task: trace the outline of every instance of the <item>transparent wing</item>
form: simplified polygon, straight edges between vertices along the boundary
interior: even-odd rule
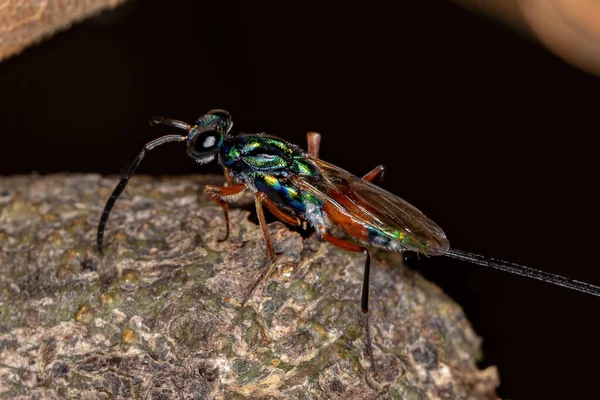
[[[427,255],[443,255],[449,250],[449,242],[441,228],[415,207],[393,194],[338,167],[321,160],[310,158],[320,170],[323,179],[311,182],[306,178],[300,178],[297,184],[303,189],[322,201],[330,203],[354,221],[370,228],[379,234],[397,243],[404,248]]]

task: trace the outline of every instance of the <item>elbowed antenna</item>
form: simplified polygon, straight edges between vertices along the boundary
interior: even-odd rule
[[[189,136],[175,135],[166,135],[147,143],[142,149],[112,193],[105,206],[98,226],[97,237],[97,250],[102,253],[104,230],[111,211],[117,199],[123,191],[131,177],[136,171],[147,152],[165,143],[172,142],[185,142]],[[188,132],[193,128],[185,122],[158,117],[153,117],[150,122],[151,125],[162,124],[178,128]]]
[[[519,275],[564,287],[596,296],[600,297],[600,287],[584,282],[567,278],[562,276],[546,272],[521,265],[484,256],[478,254],[470,253],[455,249],[451,249],[443,255],[482,266],[489,267],[514,274]]]

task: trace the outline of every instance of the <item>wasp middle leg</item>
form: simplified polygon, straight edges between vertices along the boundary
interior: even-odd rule
[[[262,231],[267,250],[267,256],[269,264],[263,271],[258,279],[251,288],[242,301],[241,305],[245,305],[258,287],[262,285],[271,274],[276,265],[276,254],[268,232],[267,225],[264,213],[263,205],[265,205],[273,215],[284,222],[294,226],[298,226],[302,224],[301,220],[280,210],[264,192],[257,192],[255,195],[255,203],[260,227]]]

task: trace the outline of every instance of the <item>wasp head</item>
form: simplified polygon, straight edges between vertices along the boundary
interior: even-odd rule
[[[190,130],[187,139],[187,154],[199,163],[204,164],[213,160],[222,144],[224,137],[228,134],[232,127],[233,123],[230,114],[224,110],[216,109],[209,112],[197,119],[196,124]]]

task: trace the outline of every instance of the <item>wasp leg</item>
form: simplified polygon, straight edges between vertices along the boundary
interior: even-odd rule
[[[315,159],[318,159],[321,136],[319,133],[315,132],[308,132],[307,135],[308,151],[310,156]]]
[[[261,204],[266,206],[271,213],[277,218],[283,222],[293,226],[298,226],[302,225],[302,221],[298,218],[285,213],[279,209],[265,193],[261,192],[257,192],[256,197]]]
[[[231,177],[228,169],[224,169],[225,185],[223,186],[227,187],[232,183],[232,179]]]
[[[267,195],[261,192],[257,192],[255,196],[255,203],[259,222],[267,248],[267,254],[269,261],[268,267],[264,269],[259,278],[251,288],[240,304],[245,305],[257,288],[263,284],[270,275],[275,267],[276,255],[267,229],[267,225],[264,214],[263,205],[265,205],[273,215],[284,222],[294,226],[298,226],[302,224],[301,220],[293,216],[289,215],[278,209],[276,205],[269,199]]]
[[[221,206],[224,212],[226,223],[226,236],[220,241],[224,241],[228,238],[230,231],[229,224],[229,220],[228,203],[222,198],[229,196],[234,196],[240,193],[247,188],[245,184],[238,184],[238,185],[223,187],[219,186],[207,185],[205,187],[205,191],[211,200]]]
[[[241,305],[245,305],[258,286],[263,283],[273,270],[275,266],[276,254],[269,235],[262,205],[266,196],[261,192],[257,192],[255,195],[255,204],[260,227],[262,231],[267,250],[267,255],[269,264],[267,268],[264,269],[259,278],[251,288],[242,301]]]
[[[384,176],[385,168],[383,165],[379,165],[361,178],[370,182],[372,182],[379,174],[380,178],[380,181],[382,181]]]
[[[367,350],[371,363],[374,374],[377,374],[377,368],[374,359],[370,330],[368,310],[368,297],[370,266],[370,252],[365,248],[357,245],[331,235],[325,231],[322,231],[323,238],[330,243],[337,247],[351,252],[362,253],[366,256],[365,262],[361,301],[361,310],[363,314],[364,320],[367,343]]]

